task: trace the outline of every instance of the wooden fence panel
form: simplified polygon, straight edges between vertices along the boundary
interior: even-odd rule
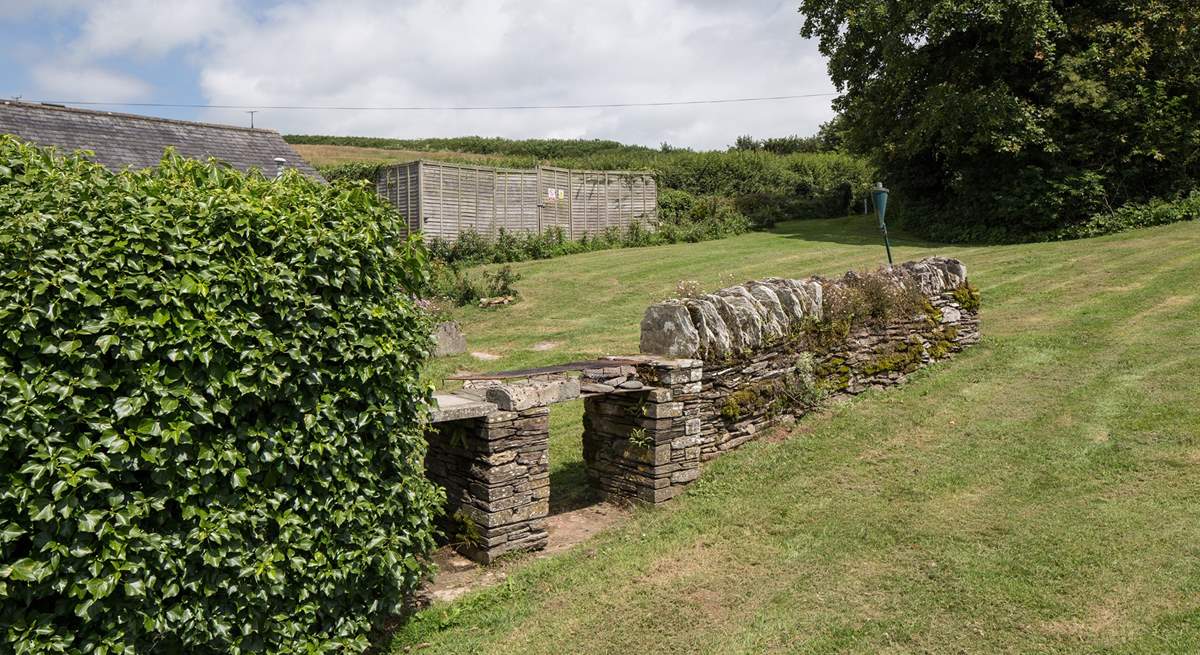
[[[598,234],[610,229],[627,230],[634,221],[649,227],[657,225],[657,187],[652,174],[640,172],[575,170],[547,167],[530,170],[519,170],[420,161],[383,167],[376,177],[376,191],[404,214],[410,228],[429,236],[451,240],[468,231],[494,237],[502,229],[508,232],[538,232],[558,227],[571,239]]]

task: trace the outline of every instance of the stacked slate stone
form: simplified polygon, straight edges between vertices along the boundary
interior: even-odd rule
[[[844,344],[821,354],[817,361],[816,372],[833,393],[852,395],[901,383],[912,373],[934,361],[945,359],[980,340],[978,312],[964,310],[954,297],[952,292],[942,292],[929,297],[934,316],[921,316],[893,323],[882,329],[857,329],[851,333]]]
[[[804,340],[794,338],[808,319],[820,320],[824,294],[847,281],[812,278],[805,280],[767,279],[691,299],[667,301],[648,308],[642,323],[642,353],[663,357],[647,359],[637,370],[644,384],[663,388],[637,397],[600,397],[587,400],[585,419],[585,459],[591,476],[610,494],[656,503],[674,496],[698,473],[698,463],[742,445],[776,422],[802,414],[812,408],[794,400],[805,395],[799,391],[820,388],[840,395],[901,383],[909,374],[934,360],[946,357],[979,340],[978,313],[960,306],[954,291],[966,283],[966,269],[957,259],[931,258],[899,265],[893,271],[895,284],[915,284],[929,301],[931,312],[898,320],[882,327],[856,329],[843,343],[819,353],[804,353]]]
[[[641,389],[644,385],[638,378],[636,368],[628,365],[588,369],[582,372],[581,378],[581,392],[588,394],[603,394]]]
[[[654,358],[641,358],[645,364],[625,368],[625,376],[645,386],[643,391],[602,395],[586,398],[583,422],[583,455],[589,480],[608,498],[636,500],[652,504],[664,502],[678,494],[685,485],[698,477],[700,461],[700,421],[685,418],[685,406],[698,400],[703,363],[697,360],[661,360]],[[610,369],[601,369],[584,375],[602,375]]]
[[[428,447],[425,461],[427,477],[446,489],[447,503],[445,515],[447,532],[463,541],[455,546],[473,560],[488,563],[508,552],[543,548],[547,542],[545,519],[549,510],[549,409],[544,406],[529,406],[512,411],[498,410],[484,417],[438,423],[427,433]]]

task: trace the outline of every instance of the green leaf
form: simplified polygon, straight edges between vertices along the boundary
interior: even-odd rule
[[[97,339],[96,344],[101,353],[106,353],[109,348],[120,343],[120,339],[117,335],[113,335],[103,335]]]
[[[240,488],[245,486],[248,476],[249,478],[250,472],[248,468],[238,468],[233,473],[231,477],[232,483],[234,488]]]
[[[98,510],[93,510],[86,512],[79,522],[79,529],[83,532],[93,533],[97,531],[100,522],[104,519],[105,513]]]
[[[113,404],[113,409],[118,419],[123,419],[137,412],[144,402],[137,398],[131,397],[119,397]]]
[[[24,529],[12,522],[9,522],[0,532],[0,543],[7,543],[16,539],[27,532]]]
[[[45,568],[43,564],[30,558],[22,558],[8,566],[7,575],[4,568],[0,568],[0,577],[7,577],[13,580],[22,581],[37,581],[40,577]]]
[[[55,507],[53,503],[47,503],[42,505],[38,512],[33,515],[32,520],[37,521],[49,521],[53,518]]]

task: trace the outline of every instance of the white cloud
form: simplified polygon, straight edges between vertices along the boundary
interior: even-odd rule
[[[149,85],[136,78],[99,67],[54,63],[37,66],[31,71],[33,80],[40,90],[40,97],[57,100],[84,100],[101,97],[116,102],[139,100],[148,96],[151,90]]]
[[[815,44],[799,38],[801,19],[792,0],[603,0],[409,0],[401,3],[366,0],[311,0],[283,2],[259,10],[228,0],[111,0],[89,4],[79,33],[59,62],[101,64],[105,57],[157,57],[176,50],[186,53],[204,97],[212,104],[244,105],[397,106],[593,104],[786,95],[832,89]],[[812,133],[832,115],[828,97],[776,102],[626,109],[399,112],[262,110],[257,123],[287,132],[409,137],[478,134],[491,136],[608,138],[652,145],[662,142],[702,148],[725,147],[740,134],[763,136]],[[132,80],[112,73],[97,76],[86,87],[91,95],[104,99],[144,92]],[[203,118],[241,124],[246,120],[241,110],[211,110]]]
[[[423,0],[392,5],[356,0],[281,5],[256,23],[227,33],[213,42],[200,74],[203,93],[215,104],[356,106],[584,104],[785,95],[831,89],[816,45],[799,38],[801,16],[786,2],[723,3],[674,0],[543,1]],[[358,112],[263,110],[258,123],[289,132],[415,137],[475,134],[526,137],[556,136],[615,139],[652,145],[665,141],[694,147],[725,147],[743,132],[762,136],[811,133],[832,115],[827,97],[792,101],[636,109],[443,112]],[[232,112],[213,112],[214,119],[238,120]]]
[[[150,57],[162,56],[175,49],[200,44],[241,22],[245,18],[231,0],[109,0],[91,5],[81,28],[81,33],[73,49],[80,57],[93,57],[127,53]]]

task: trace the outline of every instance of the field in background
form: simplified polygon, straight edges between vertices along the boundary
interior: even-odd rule
[[[794,652],[1196,652],[1200,645],[1200,391],[1195,375],[1200,368],[1200,223],[1192,222],[1083,241],[988,247],[944,247],[896,236],[898,260],[942,253],[962,258],[983,294],[983,342],[952,360],[929,368],[900,389],[867,395],[800,422],[788,438],[754,442],[710,465],[696,485],[665,509],[637,512],[632,520],[562,555],[517,566],[505,583],[455,603],[425,610],[395,639],[394,652],[422,643],[421,653]],[[508,308],[458,312],[473,349],[501,357],[484,363],[467,355],[435,362],[428,374],[435,379],[456,370],[497,370],[637,351],[638,320],[647,304],[672,294],[678,280],[696,279],[707,288],[763,276],[831,275],[880,263],[883,255],[870,217],[783,223],[778,228],[713,242],[606,251],[520,265],[522,301]],[[584,500],[578,431],[579,404],[555,407],[551,450],[552,503],[558,510]]]
[[[650,171],[655,174],[660,191],[672,192],[660,195],[660,219],[678,224],[743,222],[757,227],[770,226],[783,219],[833,217],[859,207],[875,175],[873,167],[863,159],[833,151],[800,151],[781,153],[759,149],[696,152],[667,147],[655,149],[600,140],[483,138],[399,139],[288,134],[285,138],[329,180],[374,180],[381,164],[424,158],[519,169],[543,165],[582,170]]]
[[[502,162],[504,158],[490,155],[460,152],[403,150],[337,145],[305,144],[292,144],[302,157],[315,167],[335,166],[340,164],[364,162],[369,163],[402,163],[420,159],[491,165],[500,165],[492,162]]]

